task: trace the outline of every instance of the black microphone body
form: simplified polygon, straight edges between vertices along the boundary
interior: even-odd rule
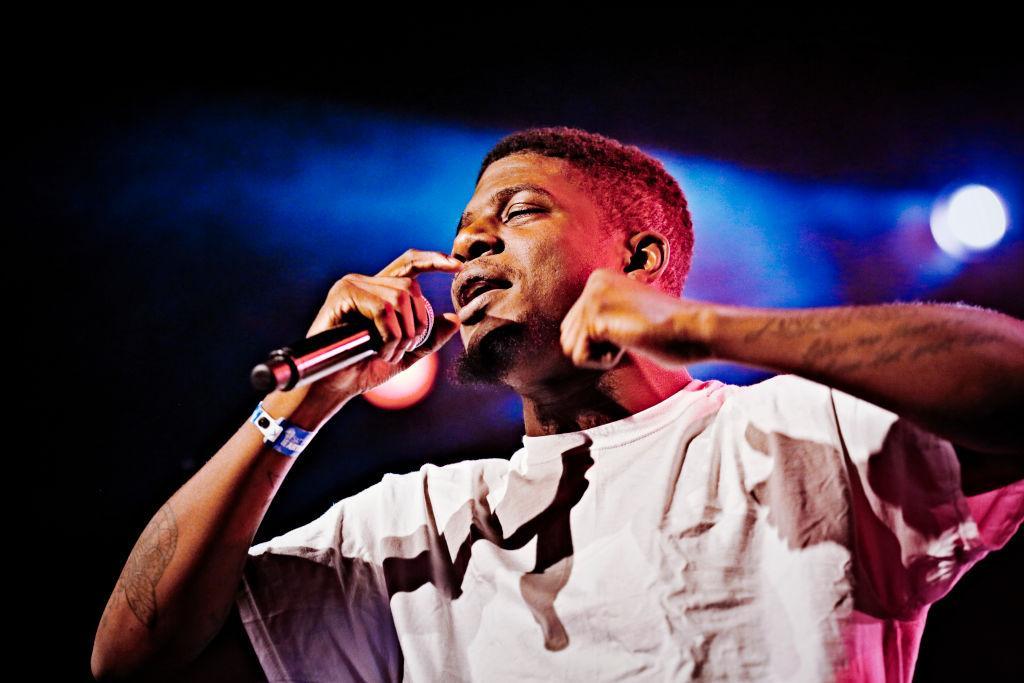
[[[373,321],[353,313],[350,320],[344,321],[337,326],[270,352],[268,360],[254,367],[251,372],[250,377],[253,387],[262,392],[277,390],[287,391],[307,384],[378,353],[383,345],[383,341]],[[431,334],[434,321],[433,310],[428,300],[424,300],[427,317],[427,326],[412,348],[419,348]]]

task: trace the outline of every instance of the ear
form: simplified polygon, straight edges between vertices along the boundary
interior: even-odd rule
[[[628,245],[625,265],[623,272],[640,281],[650,283],[656,280],[661,274],[667,265],[670,256],[668,240],[659,232],[652,230],[645,230],[631,236]]]

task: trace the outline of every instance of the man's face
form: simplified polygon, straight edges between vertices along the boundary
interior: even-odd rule
[[[518,389],[570,372],[579,371],[562,352],[559,342],[561,321],[581,293],[591,272],[599,266],[617,266],[615,244],[604,238],[599,209],[589,196],[565,175],[566,161],[529,153],[509,156],[494,162],[485,170],[465,211],[451,252],[467,264],[453,282],[452,297],[456,312],[462,311],[463,322],[460,332],[465,350],[449,378],[460,383],[503,383]],[[464,285],[479,277],[490,278],[492,290],[468,302],[458,296]]]

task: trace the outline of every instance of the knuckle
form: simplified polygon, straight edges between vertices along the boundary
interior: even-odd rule
[[[385,324],[384,327],[390,332],[392,328],[392,320],[394,316],[394,308],[388,301],[380,300],[377,305],[377,316],[383,320]]]

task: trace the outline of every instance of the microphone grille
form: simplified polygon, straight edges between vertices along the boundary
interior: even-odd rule
[[[422,334],[417,339],[412,349],[416,349],[424,344],[431,334],[434,323],[434,314],[430,302],[424,297],[424,302],[427,318],[427,324]]]

